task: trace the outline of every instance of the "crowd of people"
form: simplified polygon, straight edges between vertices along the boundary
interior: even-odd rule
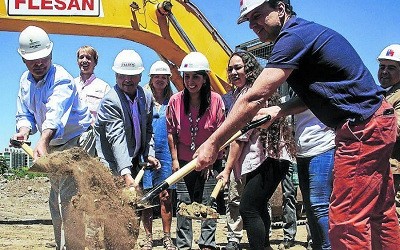
[[[390,171],[390,163],[399,169],[400,151],[400,44],[387,46],[379,55],[378,86],[354,49],[343,36],[328,28],[297,17],[289,0],[241,0],[238,24],[246,21],[262,42],[274,42],[274,48],[264,69],[250,52],[236,52],[231,55],[226,68],[231,91],[223,96],[211,90],[210,67],[208,59],[201,52],[192,52],[183,58],[179,68],[184,82],[182,91],[173,94],[170,81],[171,73],[170,67],[165,61],[155,61],[149,71],[150,82],[144,87],[140,85],[144,67],[140,55],[133,50],[122,50],[115,58],[112,69],[115,73],[115,86],[110,85],[95,76],[94,70],[98,62],[98,53],[92,46],[83,46],[77,50],[77,59],[80,75],[74,79],[63,67],[52,62],[53,44],[45,30],[35,26],[29,26],[20,33],[18,52],[27,68],[21,77],[17,100],[16,131],[12,139],[25,140],[38,131],[40,137],[34,149],[34,159],[55,151],[59,151],[78,146],[99,159],[114,175],[122,178],[127,186],[148,192],[197,156],[196,169],[158,195],[163,232],[162,242],[165,249],[192,249],[193,235],[192,220],[177,213],[176,225],[172,225],[173,209],[172,193],[176,193],[177,206],[194,202],[210,204],[210,195],[219,178],[228,188],[228,197],[226,206],[228,250],[241,249],[240,243],[245,229],[251,250],[272,249],[269,242],[271,216],[268,211],[268,202],[281,182],[284,199],[284,237],[279,249],[287,249],[293,246],[296,233],[295,190],[293,183],[293,168],[297,169],[311,240],[310,249],[400,249],[400,229],[395,206],[395,190],[400,184]],[[84,249],[81,240],[76,238],[76,231],[83,231],[84,225],[70,225],[68,218],[68,206],[77,189],[73,175],[50,175],[51,188],[49,202],[57,249]],[[201,232],[196,244],[203,250],[216,249],[216,220],[203,220],[201,224]],[[225,152],[220,152],[221,146],[239,129],[251,120],[270,115],[272,119],[261,127],[252,129],[233,141]],[[141,219],[146,235],[140,249],[153,249],[153,209],[142,210]],[[149,165],[141,182],[136,183],[135,178],[143,161]],[[290,87],[290,97],[282,96],[277,90],[286,81]],[[176,229],[176,242],[171,237],[171,229]]]

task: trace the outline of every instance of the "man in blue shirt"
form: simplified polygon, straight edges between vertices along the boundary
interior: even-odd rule
[[[400,231],[395,209],[393,179],[389,166],[389,159],[396,137],[396,120],[392,106],[383,99],[383,89],[376,85],[371,75],[354,49],[344,37],[329,28],[296,17],[289,0],[241,0],[239,23],[249,20],[249,26],[263,42],[274,42],[274,47],[266,67],[249,91],[235,103],[230,115],[224,123],[198,150],[197,170],[201,170],[212,163],[216,158],[216,153],[226,140],[249,121],[255,117],[261,106],[283,82],[287,81],[299,97],[298,102],[290,101],[267,111],[273,118],[271,122],[276,118],[303,111],[308,107],[324,124],[336,130],[336,147],[334,169],[334,181],[329,213],[330,227],[329,235],[332,249],[381,249],[399,249]],[[256,225],[258,218],[254,218],[250,225]]]
[[[94,153],[94,135],[90,128],[91,118],[87,107],[79,99],[73,77],[62,67],[52,63],[52,52],[53,44],[44,30],[34,26],[29,26],[20,33],[19,40],[19,53],[28,70],[21,76],[17,102],[16,126],[17,132],[12,139],[27,140],[30,135],[40,131],[40,137],[33,151],[34,159],[55,151],[59,151],[78,146],[82,146],[90,153]],[[83,223],[73,223],[68,217],[68,208],[71,199],[77,192],[77,186],[72,175],[49,175],[51,184],[49,203],[52,219],[57,249],[81,249],[85,246],[78,245],[83,241],[77,236],[77,232],[85,232]]]

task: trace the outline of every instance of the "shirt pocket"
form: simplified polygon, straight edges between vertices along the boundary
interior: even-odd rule
[[[88,107],[90,111],[96,111],[104,95],[95,93],[93,94],[88,94],[86,97],[86,101],[85,99],[86,104]]]

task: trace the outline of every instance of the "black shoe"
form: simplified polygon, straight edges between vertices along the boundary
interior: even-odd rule
[[[229,241],[225,247],[226,250],[240,250],[241,248],[239,243],[233,241]]]
[[[281,241],[283,242],[279,244],[278,248],[279,250],[284,249],[288,249],[294,246],[295,245],[294,240],[283,239],[285,240]]]

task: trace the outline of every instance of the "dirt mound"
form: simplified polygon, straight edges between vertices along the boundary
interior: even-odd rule
[[[219,215],[216,210],[209,206],[203,205],[205,204],[200,204],[196,202],[194,202],[190,204],[181,203],[178,210],[178,213],[182,216],[192,219],[198,219],[202,220],[211,219],[215,219],[215,220],[219,218]]]
[[[79,148],[74,148],[67,150],[53,153],[38,159],[33,167],[35,171],[47,172],[51,176],[55,176],[65,174],[70,174],[74,176],[78,187],[78,194],[74,196],[68,211],[72,220],[68,224],[74,225],[85,224],[85,232],[77,230],[74,244],[92,249],[116,249],[121,250],[134,248],[138,235],[138,219],[134,209],[128,202],[124,202],[122,198],[123,180],[114,176],[99,160],[89,156],[85,151]]]

